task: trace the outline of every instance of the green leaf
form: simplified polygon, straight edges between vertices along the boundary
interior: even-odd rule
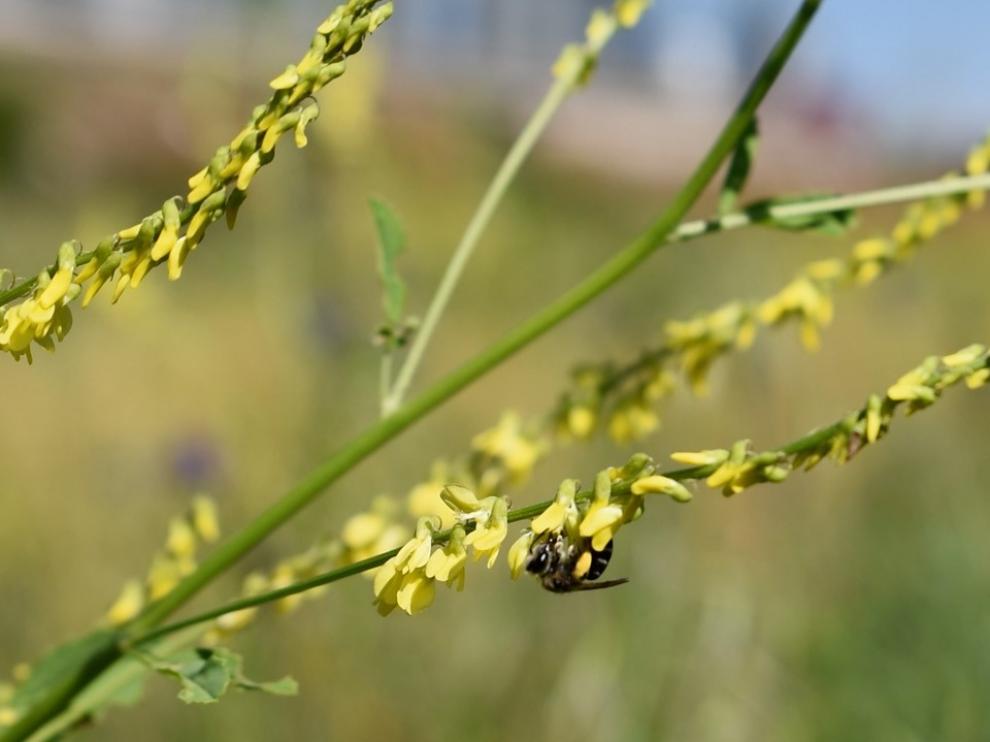
[[[727,170],[718,205],[718,211],[721,216],[733,211],[736,207],[740,194],[745,186],[755,159],[759,142],[759,133],[757,120],[754,116],[734,151]]]
[[[399,324],[402,319],[405,296],[405,286],[397,270],[397,259],[404,250],[407,241],[400,222],[392,210],[382,200],[370,199],[370,205],[378,236],[379,247],[378,258],[378,270],[383,290],[383,305],[387,319],[394,324]]]
[[[179,653],[167,661],[146,653],[138,653],[142,660],[155,671],[178,679],[182,687],[178,695],[179,699],[188,704],[208,704],[218,702],[230,688],[253,691],[259,691],[284,696],[294,695],[299,691],[296,681],[289,677],[269,682],[255,682],[245,677],[242,672],[243,659],[237,654],[223,647],[211,648],[196,648]]]
[[[16,710],[26,710],[42,699],[56,686],[70,681],[70,679],[84,675],[95,662],[106,656],[116,653],[117,633],[110,630],[97,630],[73,641],[57,647],[31,667],[31,673],[24,682],[18,685],[9,705]]]
[[[815,231],[834,236],[840,236],[846,233],[855,225],[856,213],[854,209],[841,209],[829,212],[789,217],[774,217],[771,212],[774,207],[804,203],[834,197],[834,194],[809,194],[799,196],[768,199],[753,203],[745,209],[745,213],[757,224],[790,231]]]

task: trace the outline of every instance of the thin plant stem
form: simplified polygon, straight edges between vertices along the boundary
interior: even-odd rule
[[[129,639],[147,634],[279,527],[318,497],[329,485],[424,416],[602,294],[666,244],[667,238],[700,196],[749,127],[757,109],[776,80],[820,6],[823,0],[804,0],[770,52],[741,101],[704,158],[666,209],[647,231],[568,292],[423,393],[364,431],[265,511],[220,546],[164,598],[151,606],[123,630]],[[0,736],[0,742],[21,741],[63,710],[79,692],[120,656],[118,651],[95,652],[93,657],[25,712],[23,717]]]
[[[815,199],[805,201],[772,205],[762,209],[759,204],[711,220],[698,220],[681,224],[669,237],[670,241],[683,241],[715,232],[726,231],[763,223],[772,226],[774,221],[781,221],[863,208],[952,196],[990,189],[990,173],[978,175],[952,177],[855,193]]]
[[[394,363],[394,350],[390,347],[383,349],[380,362],[379,383],[380,412],[382,417],[388,416],[388,402]]]
[[[552,118],[574,88],[573,80],[561,78],[554,82],[510,149],[490,183],[452,255],[439,284],[396,376],[395,381],[383,404],[383,414],[389,414],[399,407],[424,355],[425,351],[459,281],[464,269],[508,188]]]
[[[428,307],[423,320],[399,369],[393,386],[383,405],[383,414],[389,414],[400,406],[424,355],[426,349],[458,283],[465,267],[504,196],[518,172],[554,116],[568,97],[582,84],[587,68],[583,65],[574,65],[569,72],[557,78],[550,87],[509,150],[479,203],[454,251]],[[613,18],[604,33],[591,42],[586,51],[590,58],[596,60],[618,29],[618,22]]]

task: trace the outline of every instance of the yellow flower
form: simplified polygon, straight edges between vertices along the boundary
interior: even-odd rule
[[[593,11],[589,20],[585,33],[588,44],[593,48],[600,48],[606,43],[613,33],[615,29],[615,17],[611,14],[599,8]]]
[[[587,52],[580,44],[568,44],[564,48],[552,67],[552,75],[559,80],[576,79],[579,83],[583,79],[589,62]]]
[[[453,526],[456,521],[454,511],[444,501],[442,494],[448,482],[446,467],[443,462],[438,462],[433,468],[430,479],[415,486],[409,493],[407,498],[409,511],[414,517],[433,516],[439,516],[441,523],[441,528],[447,529]]]
[[[574,498],[577,492],[577,480],[568,479],[561,483],[556,494],[554,502],[538,516],[532,520],[531,526],[534,533],[539,534],[549,531],[561,531],[569,522],[573,525],[576,521],[578,513]]]
[[[124,586],[120,595],[107,612],[107,619],[111,625],[116,626],[122,625],[137,616],[144,606],[145,595],[143,585],[137,580],[129,580]]]
[[[397,594],[402,581],[402,573],[398,570],[394,556],[375,572],[373,584],[373,590],[375,597],[375,605],[380,615],[385,616],[389,614],[397,604]]]
[[[592,553],[589,551],[585,551],[579,557],[572,571],[573,576],[579,579],[584,577],[590,570],[592,563]],[[609,542],[607,541],[603,541],[602,549]],[[597,547],[593,547],[597,550],[601,550]]]
[[[588,438],[594,430],[596,423],[596,413],[589,407],[584,405],[580,405],[571,408],[567,414],[567,431],[575,438],[582,440]]]
[[[973,344],[961,350],[949,355],[943,356],[941,360],[945,364],[950,367],[954,367],[970,365],[980,359],[986,352],[986,348],[979,344]]]
[[[379,513],[360,513],[350,517],[345,523],[342,530],[341,539],[348,548],[357,550],[365,548],[372,544],[381,536],[387,525],[385,520]]]
[[[148,590],[148,597],[152,600],[156,600],[167,594],[177,585],[183,574],[183,567],[181,563],[171,557],[159,554],[153,561],[146,579]]]
[[[482,510],[474,515],[475,529],[466,535],[463,545],[472,547],[475,560],[488,556],[487,565],[489,569],[495,564],[500,548],[508,533],[508,503],[505,497],[491,497],[482,502]]]
[[[530,530],[526,530],[512,545],[508,551],[507,558],[512,578],[517,579],[522,573],[525,568],[531,546],[536,535]]]
[[[867,404],[866,423],[866,435],[868,443],[873,443],[878,440],[882,429],[881,400],[877,395],[871,395],[868,400]]]
[[[988,380],[990,380],[990,368],[983,368],[966,377],[965,382],[967,388],[975,390],[987,384]]]
[[[579,534],[584,537],[591,537],[592,548],[597,551],[602,551],[623,523],[624,510],[621,505],[614,503],[595,501],[590,506],[579,526]]]
[[[461,526],[456,526],[452,530],[447,543],[440,549],[433,552],[425,568],[426,577],[446,583],[459,591],[463,589],[467,553],[464,546],[465,532]]]
[[[617,442],[623,443],[644,437],[658,428],[660,423],[659,415],[650,407],[637,400],[620,405],[612,414],[609,421],[608,430],[610,437]]]
[[[692,498],[692,494],[686,487],[677,480],[657,474],[653,474],[637,480],[631,486],[631,492],[635,495],[641,495],[652,493],[669,495],[678,502],[689,502]]]
[[[417,524],[416,535],[401,548],[398,553],[377,570],[374,576],[373,588],[375,596],[375,605],[380,615],[387,616],[397,605],[409,614],[421,611],[432,602],[434,593],[432,579],[426,576],[425,569],[431,558],[433,532],[439,522],[434,518],[421,518]]]
[[[194,498],[192,502],[192,522],[196,533],[204,542],[212,543],[218,540],[220,536],[220,528],[216,502],[211,498],[203,494]]]
[[[396,599],[397,605],[408,614],[412,615],[420,612],[431,605],[434,599],[435,593],[434,581],[426,576],[421,569],[405,575],[397,592]]]
[[[729,451],[722,449],[714,449],[695,452],[676,452],[671,454],[670,458],[675,461],[690,466],[703,466],[720,465],[729,458]]]
[[[404,545],[393,559],[399,571],[405,573],[425,567],[431,555],[433,530],[438,524],[431,518],[421,518],[418,523],[415,536]]]
[[[196,535],[189,523],[183,518],[176,517],[170,520],[166,545],[166,549],[170,554],[179,559],[190,558],[196,553],[197,541]]]
[[[549,531],[558,531],[562,529],[566,518],[569,512],[569,506],[555,501],[551,505],[532,521],[532,527],[534,532],[539,534]]]
[[[639,21],[642,15],[648,8],[653,0],[616,0],[615,7],[615,11],[620,24],[625,28],[629,28],[635,26]]]
[[[516,413],[505,413],[496,426],[475,436],[472,443],[474,449],[502,462],[515,481],[520,482],[527,477],[544,451],[546,443],[524,434],[522,421]]]

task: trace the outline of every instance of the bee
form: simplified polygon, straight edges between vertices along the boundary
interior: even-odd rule
[[[593,550],[590,538],[572,540],[562,533],[556,532],[547,532],[537,537],[531,545],[525,567],[526,571],[539,577],[543,587],[552,592],[561,593],[608,588],[626,583],[628,579],[624,578],[594,583],[604,572],[610,560],[614,546],[610,540],[601,551]],[[579,561],[586,554],[590,554],[590,566],[582,577],[575,574]]]

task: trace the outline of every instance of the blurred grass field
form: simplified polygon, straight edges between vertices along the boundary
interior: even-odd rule
[[[239,739],[903,740],[984,738],[990,723],[983,693],[990,680],[987,580],[990,570],[986,393],[953,390],[935,409],[898,423],[889,439],[842,469],[830,465],[727,501],[705,490],[686,508],[659,502],[619,540],[609,573],[632,579],[624,589],[567,596],[546,595],[534,582],[509,583],[503,562],[493,572],[471,569],[464,594],[446,593],[422,616],[377,618],[365,580],[348,580],[296,615],[267,618],[235,641],[257,678],[293,674],[303,687],[298,700],[236,695],[214,708],[184,707],[168,682],[153,678],[141,707],[114,712],[89,738],[112,740]],[[381,315],[367,196],[386,198],[404,220],[412,245],[401,266],[419,311],[512,132],[490,110],[427,98],[415,106],[379,86],[382,60],[362,60],[329,102],[305,152],[285,150],[258,180],[232,234],[216,226],[175,285],[156,274],[113,308],[100,296],[53,357],[41,352],[34,365],[0,363],[3,430],[0,484],[0,668],[28,659],[93,624],[129,577],[140,576],[165,535],[165,524],[200,486],[217,496],[228,533],[244,523],[376,415],[377,357],[369,339]],[[34,271],[71,235],[89,244],[158,205],[241,121],[259,86],[217,77],[163,80],[133,70],[111,83],[97,71],[67,79],[63,68],[8,58],[0,69],[0,265]],[[661,458],[671,451],[724,446],[745,435],[766,448],[839,417],[928,355],[987,340],[987,215],[973,215],[923,250],[913,265],[866,289],[844,292],[820,353],[808,356],[790,333],[766,334],[752,351],[718,365],[707,399],[678,395],[659,433],[629,450],[601,442],[562,449],[513,498],[518,505],[547,497],[563,476],[591,479],[596,470],[642,448]],[[434,457],[458,454],[506,408],[532,415],[550,409],[572,365],[582,360],[633,356],[663,325],[725,301],[771,294],[807,260],[844,253],[856,237],[886,230],[896,212],[866,213],[855,235],[837,240],[748,230],[666,250],[603,299],[463,394],[350,475],[305,515],[276,534],[198,604],[231,597],[245,571],[303,548],[383,492],[400,496],[425,476]],[[423,369],[421,381],[437,378],[568,287],[644,228],[676,183],[636,184],[542,153],[512,190],[459,290]],[[941,174],[913,170],[906,160],[872,186]],[[141,85],[163,90],[169,105],[149,110]]]

